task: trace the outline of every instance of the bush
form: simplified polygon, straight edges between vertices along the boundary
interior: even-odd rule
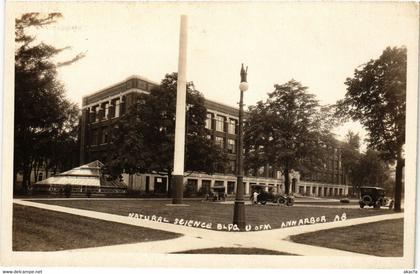
[[[71,195],[72,188],[70,184],[66,184],[68,185],[65,185],[64,189],[64,193],[66,198],[69,198]]]
[[[206,194],[208,194],[208,192],[206,188],[202,187],[201,187],[198,192],[197,195],[200,197],[205,197]]]
[[[197,193],[194,191],[194,187],[190,184],[186,184],[184,190],[184,197],[189,198],[187,197],[192,197]]]
[[[90,198],[92,194],[92,193],[91,189],[88,188],[86,192],[87,197]]]

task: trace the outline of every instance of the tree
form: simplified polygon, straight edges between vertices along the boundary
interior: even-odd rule
[[[16,177],[19,172],[23,174],[23,188],[25,192],[30,181],[30,175],[34,167],[39,166],[41,160],[45,160],[48,155],[47,151],[52,142],[74,125],[74,114],[78,112],[77,106],[65,99],[64,86],[57,80],[57,67],[71,64],[85,55],[79,54],[71,60],[60,64],[55,64],[51,59],[65,49],[59,49],[41,42],[36,44],[35,37],[28,34],[29,29],[42,27],[56,22],[58,18],[62,17],[60,13],[52,13],[44,15],[37,13],[28,13],[15,20],[15,41],[16,45],[15,56],[15,93],[14,170],[14,187],[16,191]]]
[[[366,153],[361,156],[359,163],[358,171],[360,178],[361,185],[371,186],[384,187],[384,184],[388,177],[387,173],[388,169],[386,164],[379,156],[379,152],[369,149],[368,149]]]
[[[392,48],[388,47],[383,52],[379,59],[371,60],[362,67],[355,70],[353,77],[346,80],[347,90],[345,98],[337,102],[337,110],[336,114],[340,117],[349,118],[360,121],[361,123],[369,133],[369,147],[380,152],[380,156],[383,160],[390,161],[396,161],[395,198],[395,210],[400,211],[401,207],[402,172],[405,165],[403,154],[403,149],[405,142],[406,93],[406,77],[407,51],[405,47],[399,48],[396,47]]]
[[[331,108],[327,106],[320,106],[314,95],[307,92],[307,87],[302,86],[299,82],[292,80],[282,85],[275,85],[275,90],[268,94],[268,99],[264,102],[260,101],[255,106],[250,106],[245,126],[244,142],[246,154],[245,161],[246,169],[257,169],[263,165],[270,164],[282,170],[285,181],[285,192],[289,193],[290,180],[288,175],[292,169],[298,169],[302,172],[319,169],[324,164],[325,145],[331,138],[330,129],[334,124],[330,118]]]
[[[353,194],[358,193],[358,189],[360,186],[360,180],[361,176],[359,173],[360,162],[361,155],[359,151],[360,147],[360,139],[359,134],[355,134],[353,131],[349,131],[346,135],[346,140],[342,146],[341,151],[341,156],[343,168],[345,173],[351,181]]]
[[[177,73],[166,75],[159,86],[152,89],[149,94],[138,95],[137,101],[129,110],[127,114],[117,121],[112,132],[112,144],[106,166],[112,176],[118,176],[125,172],[129,174],[157,172],[167,174],[170,183],[173,169],[173,159],[174,147],[176,100]],[[226,166],[227,159],[226,154],[207,137],[208,133],[204,126],[207,112],[204,106],[204,97],[190,85],[187,88],[186,152],[185,163],[186,171],[200,171],[210,173],[216,172],[218,165]]]

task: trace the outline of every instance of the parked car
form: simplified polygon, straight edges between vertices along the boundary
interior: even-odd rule
[[[259,194],[257,197],[257,203],[264,205],[268,202],[276,203],[280,205],[280,204],[284,204],[288,206],[292,206],[294,203],[294,196],[292,195],[288,195],[276,194],[269,192],[266,191],[261,188],[259,190]]]
[[[364,208],[366,206],[372,206],[375,208],[379,208],[382,206],[388,206],[390,210],[394,207],[394,203],[393,199],[385,196],[385,190],[382,188],[378,187],[362,186],[364,187],[360,187],[360,198],[359,202],[360,208]]]
[[[210,193],[207,195],[206,196],[205,200],[215,201],[219,201],[220,200],[225,201],[226,199],[225,187],[223,186],[214,186],[213,188],[212,186]]]
[[[278,195],[277,199],[277,203],[280,204],[284,204],[288,206],[293,206],[294,204],[294,196],[291,194],[287,195],[286,194],[282,195]]]

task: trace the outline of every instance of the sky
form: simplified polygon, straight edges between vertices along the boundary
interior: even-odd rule
[[[65,16],[55,24],[36,30],[37,38],[58,47],[72,46],[57,57],[57,61],[65,61],[80,52],[86,52],[86,57],[76,63],[59,69],[59,79],[64,83],[69,99],[81,105],[82,97],[133,75],[139,75],[159,83],[165,74],[177,71],[180,14],[188,14],[188,28],[187,79],[194,82],[196,89],[200,90],[206,98],[236,107],[239,100],[240,67],[243,62],[248,68],[249,90],[245,93],[244,101],[247,106],[267,98],[267,93],[274,91],[274,84],[283,84],[293,78],[308,87],[308,91],[316,95],[321,104],[332,104],[344,97],[346,91],[345,80],[353,75],[355,68],[380,55],[387,46],[398,46],[408,45],[412,35],[413,18],[417,15],[412,3],[294,3],[290,2],[206,3],[105,3],[83,4],[73,3],[51,3],[48,8],[42,7],[42,12],[59,11]],[[335,130],[341,140],[349,128],[365,137],[366,133],[358,123],[348,123]]]

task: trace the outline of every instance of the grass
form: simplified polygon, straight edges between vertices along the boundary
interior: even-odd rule
[[[232,254],[241,255],[293,255],[295,254],[291,254],[277,251],[257,248],[228,248],[221,247],[217,248],[214,248],[198,249],[179,252],[173,253],[176,254],[227,254],[234,255]]]
[[[13,205],[13,251],[55,251],[82,248],[103,246],[170,239],[182,236],[179,234],[128,225],[127,225],[63,213],[18,205]]]
[[[155,215],[165,217],[171,222],[174,222],[175,218],[205,222],[213,224],[212,229],[216,229],[216,224],[228,224],[232,223],[233,215],[233,205],[198,201],[184,201],[191,206],[181,208],[165,206],[171,201],[141,200],[88,200],[64,200],[38,200],[38,202],[43,203],[69,207],[96,211],[126,216],[130,213],[136,213],[146,215]],[[269,224],[272,229],[281,227],[282,223],[291,220],[298,220],[301,218],[320,217],[325,215],[327,221],[333,221],[334,217],[346,213],[347,219],[361,217],[392,213],[394,212],[383,208],[378,210],[369,208],[362,209],[356,208],[336,208],[304,207],[263,206],[246,206],[246,222],[253,226]]]
[[[346,227],[326,230],[296,235],[291,237],[292,241],[299,243],[324,247],[372,255],[386,257],[399,257],[403,256],[403,219],[397,219],[393,220],[390,220]]]
[[[354,206],[355,205],[359,205],[358,201],[351,201],[348,203],[342,203],[339,201],[325,201],[327,202],[322,201],[318,202],[313,202],[306,201],[302,202],[296,202],[296,204],[312,205],[325,206],[346,206],[350,205]]]

